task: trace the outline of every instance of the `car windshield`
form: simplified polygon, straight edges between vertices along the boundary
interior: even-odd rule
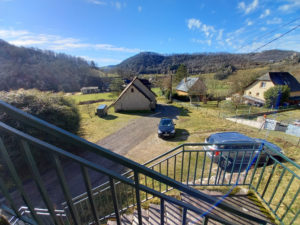
[[[171,126],[172,125],[172,121],[170,120],[161,120],[160,125],[163,126]]]

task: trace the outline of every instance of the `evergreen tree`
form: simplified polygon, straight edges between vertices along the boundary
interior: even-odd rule
[[[265,106],[267,107],[271,107],[271,106],[275,107],[278,100],[279,100],[279,105],[281,105],[285,102],[288,101],[290,94],[290,88],[286,85],[278,85],[268,89],[264,94],[265,102]]]
[[[181,64],[177,70],[176,74],[174,76],[174,83],[178,84],[181,80],[188,77],[187,67],[183,64]]]

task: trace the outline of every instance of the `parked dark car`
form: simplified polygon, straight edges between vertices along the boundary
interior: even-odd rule
[[[174,137],[175,135],[175,125],[172,120],[173,119],[167,118],[162,118],[158,126],[158,136],[161,138]]]
[[[239,168],[242,163],[241,170],[245,170],[248,164],[250,164],[253,159],[260,149],[263,142],[263,148],[260,157],[259,165],[264,164],[267,158],[268,153],[276,158],[280,158],[279,153],[283,153],[282,149],[276,145],[265,140],[256,138],[252,138],[237,132],[224,132],[213,134],[206,138],[205,143],[213,144],[211,145],[204,146],[204,150],[212,150],[207,152],[208,157],[212,159],[214,163],[218,163],[222,167],[231,170],[234,162],[234,167]]]

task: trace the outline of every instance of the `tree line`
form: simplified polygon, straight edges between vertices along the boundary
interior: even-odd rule
[[[105,85],[105,81],[99,76],[99,72],[94,62],[89,62],[79,57],[75,57],[60,53],[56,53],[52,51],[42,50],[32,48],[18,47],[10,44],[0,39],[0,90],[15,90],[21,88],[28,89],[35,88],[44,91],[54,91],[56,92],[61,91],[68,92],[79,91],[81,87],[88,86],[98,86],[101,88]]]

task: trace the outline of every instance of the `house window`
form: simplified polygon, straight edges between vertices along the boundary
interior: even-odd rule
[[[251,91],[250,90],[248,94],[251,95]]]
[[[261,82],[261,83],[260,87],[263,88],[267,87],[266,86],[266,82]]]
[[[134,92],[134,88],[131,88],[131,92],[133,93]]]
[[[256,96],[259,96],[259,93],[257,91]]]

